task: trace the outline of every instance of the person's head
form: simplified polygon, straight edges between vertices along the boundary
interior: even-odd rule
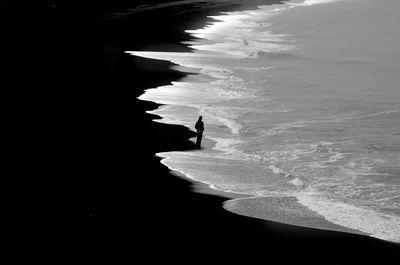
[[[199,116],[198,120],[201,121],[202,120],[202,116]]]

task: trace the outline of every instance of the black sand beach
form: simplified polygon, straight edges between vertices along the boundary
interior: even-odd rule
[[[47,57],[55,56],[56,68],[51,84],[57,87],[57,92],[51,95],[57,114],[53,113],[50,117],[56,116],[64,122],[53,131],[64,140],[54,147],[63,153],[55,166],[61,178],[73,188],[64,203],[57,207],[60,217],[66,220],[75,219],[76,214],[87,219],[84,225],[79,225],[79,231],[70,244],[82,246],[80,250],[90,263],[100,261],[149,263],[154,261],[186,263],[203,261],[212,262],[215,257],[222,261],[258,261],[271,264],[276,262],[287,264],[293,262],[319,264],[360,264],[375,261],[385,264],[400,256],[399,245],[386,242],[369,237],[297,227],[239,216],[226,211],[222,207],[225,197],[210,190],[204,194],[196,192],[198,185],[171,172],[161,163],[154,153],[171,150],[187,150],[194,147],[189,138],[194,136],[194,132],[182,126],[157,123],[158,117],[145,112],[158,107],[156,103],[140,101],[136,99],[145,89],[169,83],[182,77],[182,73],[170,69],[170,63],[133,57],[123,52],[127,50],[169,50],[184,51],[189,49],[180,43],[189,37],[182,30],[202,22],[206,15],[213,14],[219,10],[228,10],[241,7],[225,4],[232,1],[182,1],[194,3],[141,10],[137,6],[141,3],[129,1],[97,2],[90,4],[80,4],[64,1],[45,11],[49,31],[54,31],[61,48]],[[68,193],[65,187],[55,187],[53,192]],[[141,1],[147,4],[154,2],[180,2],[176,1]],[[218,3],[208,7],[207,3]]]

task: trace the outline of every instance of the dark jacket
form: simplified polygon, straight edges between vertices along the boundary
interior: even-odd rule
[[[196,122],[195,127],[198,133],[199,132],[203,132],[204,130],[204,124],[203,122],[199,120],[199,121]]]

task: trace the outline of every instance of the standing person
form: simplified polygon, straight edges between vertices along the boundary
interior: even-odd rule
[[[202,136],[204,129],[204,124],[202,120],[202,116],[199,116],[199,117],[195,125],[195,127],[197,131],[197,137],[196,148],[199,149],[201,148],[201,144]]]

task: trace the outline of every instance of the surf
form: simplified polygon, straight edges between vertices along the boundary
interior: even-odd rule
[[[364,234],[399,243],[400,222],[396,200],[400,200],[398,168],[400,153],[398,137],[400,100],[398,89],[399,54],[392,49],[391,40],[397,36],[394,28],[390,28],[393,33],[373,40],[382,40],[378,50],[370,50],[371,46],[359,41],[368,38],[370,29],[375,34],[383,34],[381,21],[375,21],[374,27],[364,24],[364,12],[382,12],[386,14],[385,21],[395,15],[389,8],[396,4],[393,0],[385,0],[385,9],[378,9],[374,1],[292,1],[277,5],[261,6],[257,9],[223,13],[212,17],[204,28],[187,30],[194,38],[188,44],[194,51],[184,53],[166,52],[126,51],[131,55],[170,61],[197,76],[184,78],[169,85],[148,90],[139,98],[167,105],[151,112],[163,117],[159,122],[178,123],[193,129],[195,119],[202,114],[206,127],[203,150],[160,153],[162,163],[194,180],[205,183],[214,189],[250,196],[226,202],[225,208],[235,213],[282,222],[289,219],[291,224]],[[359,28],[359,37],[349,34],[351,28]],[[272,208],[273,204],[283,211],[279,214]]]

